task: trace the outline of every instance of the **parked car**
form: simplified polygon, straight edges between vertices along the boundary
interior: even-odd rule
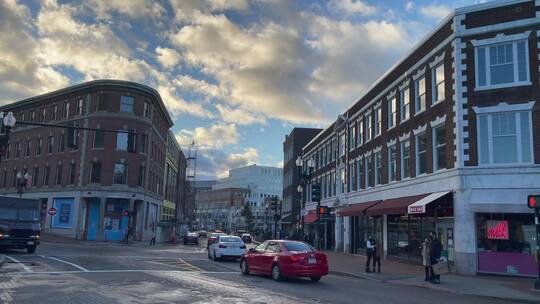
[[[206,238],[208,234],[207,231],[203,230],[200,230],[198,234],[200,239],[201,237]]]
[[[183,243],[185,245],[190,244],[194,244],[198,245],[199,243],[199,238],[197,233],[193,232],[188,232],[187,235],[184,236]]]
[[[207,249],[209,249],[210,245],[215,242],[216,242],[219,237],[219,236],[226,235],[226,234],[222,232],[220,233],[211,233],[207,239]]]
[[[319,281],[321,277],[328,274],[329,269],[327,257],[324,253],[316,251],[313,247],[304,242],[283,240],[270,240],[262,243],[254,248],[251,248],[246,254],[242,256],[240,263],[241,272],[245,275],[252,273],[267,275],[271,275],[274,280],[278,281],[290,277],[308,277],[315,282]]]
[[[241,236],[241,237],[244,242],[244,243],[249,244],[252,242],[252,236],[248,233],[243,233]]]
[[[247,251],[246,246],[240,237],[236,236],[231,236],[223,235],[218,238],[216,242],[212,243],[209,248],[208,257],[214,260],[218,260],[223,258],[227,258],[240,259]]]

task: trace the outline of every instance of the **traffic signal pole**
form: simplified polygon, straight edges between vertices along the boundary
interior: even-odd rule
[[[540,288],[540,215],[539,208],[537,207],[533,209],[535,210],[535,216],[536,236],[536,244],[537,242],[536,249],[536,253],[538,272],[538,276],[536,280],[535,279],[534,289],[539,290]]]

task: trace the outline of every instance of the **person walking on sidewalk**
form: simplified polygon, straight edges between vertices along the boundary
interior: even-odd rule
[[[430,244],[430,270],[431,278],[430,282],[435,284],[439,284],[440,282],[440,275],[435,274],[433,270],[433,265],[438,264],[439,262],[440,256],[441,258],[442,245],[438,239],[436,234],[432,233],[430,236],[431,239]]]
[[[149,245],[151,246],[155,246],[156,244],[156,231],[155,227],[152,231],[150,243]]]
[[[431,246],[429,238],[426,238],[422,244],[422,263],[425,269],[425,281],[430,281],[431,275],[430,275],[432,271],[431,269],[430,256],[430,250]]]
[[[377,244],[375,244],[374,256],[373,260],[374,258],[373,272],[375,272],[375,266],[377,266],[377,272],[380,273],[381,271],[381,258],[383,255],[383,249],[381,245]]]
[[[375,272],[375,259],[374,261],[376,243],[373,237],[369,236],[368,240],[366,242],[366,250],[367,258],[366,263],[365,270],[367,273],[371,272],[370,270],[370,266],[372,259],[373,261],[373,272]]]

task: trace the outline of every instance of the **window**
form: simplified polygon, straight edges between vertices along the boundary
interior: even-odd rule
[[[357,147],[363,144],[363,140],[364,130],[363,120],[359,120],[357,123],[358,132],[357,133],[357,138],[356,145]]]
[[[396,125],[397,118],[397,114],[396,97],[392,97],[388,102],[388,130]]]
[[[20,120],[23,121],[25,120],[25,113],[23,112],[21,112],[20,116]]]
[[[331,186],[332,196],[335,196],[336,194],[336,172],[334,172],[336,171],[332,172],[331,179]]]
[[[374,154],[375,162],[375,185],[380,185],[382,182],[382,163],[381,152],[379,151]]]
[[[339,186],[340,192],[341,193],[345,193],[346,182],[345,175],[345,170],[346,169],[342,168],[340,169],[339,169],[340,187]]]
[[[38,143],[36,147],[36,155],[41,155],[42,151],[43,140],[40,136],[40,138],[38,138]]]
[[[150,118],[151,106],[150,102],[147,99],[144,103],[144,117],[149,118]]]
[[[427,142],[426,141],[427,137],[425,132],[416,136],[416,174],[417,176],[423,174],[427,172],[426,163],[427,165],[426,154],[426,146]]]
[[[362,185],[363,169],[362,163],[363,165],[363,159],[359,159],[356,161],[357,179],[357,189],[359,190],[363,189]]]
[[[127,180],[127,164],[117,163],[114,165],[114,170],[113,183],[116,184],[126,184]]]
[[[400,144],[401,160],[401,179],[404,179],[410,177],[410,140],[408,139],[404,141],[403,140]]]
[[[353,123],[349,128],[349,150],[353,150],[355,148],[356,138],[356,127]]]
[[[35,121],[35,112],[33,109],[31,112],[30,118],[31,116],[31,121]]]
[[[138,177],[138,186],[143,187],[144,185],[145,172],[145,168],[144,166],[140,166],[139,168]]]
[[[105,111],[106,109],[105,99],[103,94],[98,94],[96,97],[97,107],[97,111]]]
[[[121,96],[120,105],[120,112],[124,112],[133,113],[134,99],[134,97],[130,96]]]
[[[345,133],[343,133],[339,135],[339,143],[338,150],[339,148],[338,154],[340,157],[344,155],[345,153]]]
[[[21,153],[21,143],[19,142],[18,141],[15,145],[15,158],[19,158]]]
[[[117,150],[122,151],[127,151],[128,145],[128,132],[123,130],[121,130],[116,133],[117,137],[116,151]]]
[[[403,89],[405,90],[400,91],[400,121],[404,121],[409,119],[410,117],[410,95],[409,88]]]
[[[499,164],[522,163],[530,163],[533,161],[532,156],[532,146],[531,111],[517,111],[515,112],[503,112],[484,114],[478,115],[479,121],[478,127],[479,149],[479,158],[480,164]]]
[[[44,172],[43,179],[43,184],[44,186],[48,186],[49,184],[50,169],[49,165],[46,165]]]
[[[97,161],[93,161],[95,162],[92,162],[91,170],[91,174],[90,183],[100,183],[101,181],[101,173],[102,163]]]
[[[105,132],[101,130],[95,130],[94,133],[93,148],[104,148]]]
[[[432,70],[432,81],[433,87],[432,91],[433,95],[433,103],[435,103],[443,101],[445,97],[445,81],[444,68],[444,64],[440,64]]]
[[[56,120],[57,118],[57,113],[58,107],[57,105],[53,105],[51,112],[51,120]]]
[[[42,108],[41,111],[40,118],[40,122],[44,122],[46,119],[46,108]]]
[[[31,142],[32,144],[31,140],[27,140],[26,149],[25,156],[28,157],[30,156],[31,152]]]
[[[54,138],[53,136],[48,136],[47,153],[51,153],[53,152]]]
[[[61,185],[62,183],[62,164],[58,164],[56,170],[56,185]]]
[[[375,131],[374,137],[375,137],[381,134],[382,128],[382,108],[380,107],[376,109],[375,108],[375,113],[374,117],[375,121],[374,125],[375,129],[374,131]]]
[[[33,168],[32,179],[33,186],[38,186],[39,181],[38,176],[39,178],[39,168],[40,167],[36,166]]]
[[[503,87],[509,84],[528,84],[530,81],[528,50],[528,43],[526,39],[519,41],[515,41],[508,43],[503,43],[495,45],[482,46],[476,48],[476,84],[477,88],[484,88]]]
[[[392,145],[388,147],[388,178],[389,182],[396,181],[397,179],[397,152],[396,145]]]
[[[75,176],[76,168],[75,163],[70,163],[69,168],[69,173],[68,179],[69,177],[69,183],[70,185],[74,185],[75,183]]]
[[[69,102],[65,102],[64,105],[63,118],[68,118],[69,116],[70,107],[70,103]]]
[[[60,152],[64,152],[65,150],[65,136],[64,134],[60,134],[59,137],[58,151]]]
[[[349,192],[357,190],[356,189],[356,179],[355,164],[356,163],[353,162],[349,163],[348,172],[348,188]]]
[[[434,170],[438,170],[446,168],[446,130],[443,124],[433,129],[433,164]]]
[[[77,104],[77,115],[81,115],[83,114],[84,106],[84,101],[81,97],[81,99],[78,99]]]
[[[371,155],[370,155],[365,158],[365,162],[366,176],[365,175],[366,183],[366,188],[368,188],[373,187],[373,183],[374,179],[373,176],[372,159]]]
[[[419,113],[425,110],[426,106],[426,98],[425,94],[426,90],[425,81],[425,77],[422,77],[415,81],[415,113]]]
[[[366,142],[370,141],[372,137],[373,133],[372,132],[372,123],[371,114],[367,114],[366,117]]]

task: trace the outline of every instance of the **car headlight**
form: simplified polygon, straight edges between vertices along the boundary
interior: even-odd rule
[[[8,234],[4,234],[0,233],[0,238],[8,238],[11,236]]]
[[[39,239],[39,235],[31,235],[30,238],[33,239]]]

